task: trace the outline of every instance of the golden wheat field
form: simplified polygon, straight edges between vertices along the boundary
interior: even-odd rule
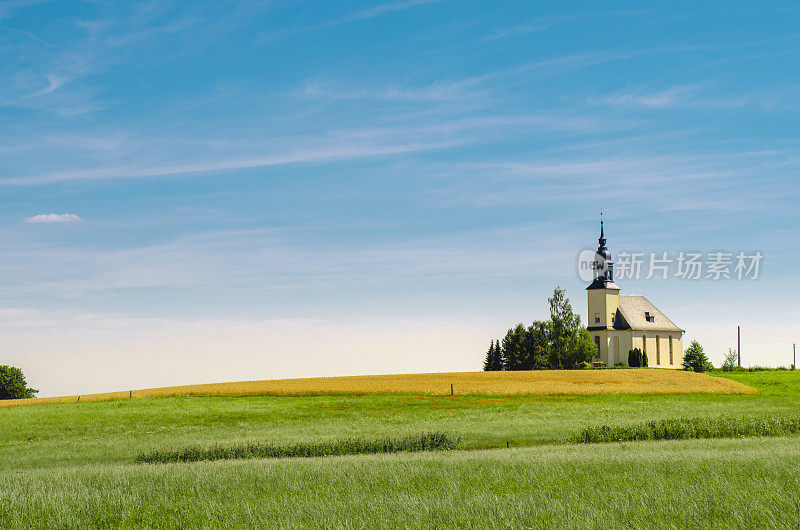
[[[409,393],[446,395],[452,393],[459,394],[552,395],[571,395],[633,393],[659,394],[708,392],[749,394],[758,392],[743,384],[727,379],[691,372],[657,369],[629,370],[521,371],[504,372],[469,372],[375,375],[249,381],[178,386],[75,396],[0,401],[0,407],[83,401],[98,401],[114,399],[196,395],[201,396],[230,396],[268,394],[279,395],[319,394]]]

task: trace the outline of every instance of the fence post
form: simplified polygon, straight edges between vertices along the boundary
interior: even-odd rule
[[[454,391],[453,384],[450,385],[451,389],[451,396],[453,396],[454,395]]]

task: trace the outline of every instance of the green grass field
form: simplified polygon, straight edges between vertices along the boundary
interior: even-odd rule
[[[564,445],[587,425],[627,425],[654,419],[689,417],[797,416],[800,412],[800,374],[789,371],[725,374],[760,391],[758,395],[677,394],[673,395],[600,395],[565,397],[387,395],[279,397],[274,396],[155,398],[0,409],[0,527],[158,527],[195,526],[276,527],[416,527],[420,526],[513,527],[797,527],[800,523],[800,438],[763,438]],[[205,462],[186,464],[134,464],[135,457],[142,452],[176,449],[191,445],[261,441],[279,444],[356,437],[383,437],[442,430],[460,438],[463,449],[453,452]]]

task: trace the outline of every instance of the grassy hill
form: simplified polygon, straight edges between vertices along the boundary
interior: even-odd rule
[[[542,395],[442,395],[403,393],[231,396],[182,396],[58,404],[0,409],[0,527],[58,526],[258,526],[281,527],[336,526],[367,527],[405,526],[560,527],[613,526],[797,526],[800,519],[800,439],[792,437],[564,445],[586,426],[630,424],[655,419],[690,417],[797,416],[800,403],[800,374],[788,372],[730,374],[726,379],[757,389],[759,393],[717,393]],[[187,464],[134,464],[135,456],[147,451],[246,441],[289,443],[356,437],[372,438],[428,431],[445,431],[460,439],[460,450],[451,452],[206,462]],[[666,377],[673,372],[656,370],[591,372],[641,372]]]
[[[646,370],[506,371],[498,372],[466,372],[374,375],[249,381],[176,386],[95,394],[12,400],[0,400],[0,408],[18,406],[155,397],[198,396],[288,395],[374,394],[379,393],[406,393],[444,395],[456,394],[545,395],[570,395],[632,393],[660,394],[705,392],[720,393],[756,393],[754,389],[734,381],[692,372],[650,369]]]

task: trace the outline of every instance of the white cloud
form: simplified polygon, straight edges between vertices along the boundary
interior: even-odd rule
[[[68,213],[60,214],[51,213],[49,214],[41,214],[25,218],[23,222],[29,223],[40,224],[67,223],[78,222],[82,220],[78,215]]]

